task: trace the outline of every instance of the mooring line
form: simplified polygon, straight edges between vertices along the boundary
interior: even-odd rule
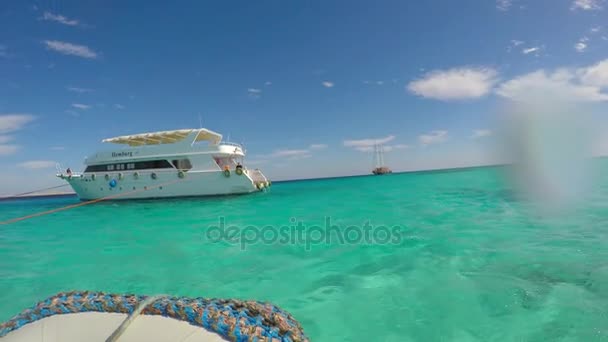
[[[106,200],[118,198],[127,195],[140,192],[146,191],[167,185],[170,185],[181,181],[185,179],[178,179],[173,181],[160,184],[142,189],[137,190],[133,190],[123,193],[107,196],[92,200],[66,206],[45,211],[39,212],[32,214],[3,221],[0,222],[0,225],[4,225],[13,223],[36,217],[42,216],[54,213],[87,205],[100,202]]]

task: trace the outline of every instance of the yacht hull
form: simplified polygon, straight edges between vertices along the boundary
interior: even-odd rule
[[[259,191],[270,184],[266,181],[253,181],[245,171],[241,176],[232,171],[228,177],[223,171],[189,171],[181,174],[175,170],[169,171],[126,172],[120,173],[101,173],[76,175],[64,178],[71,186],[81,200],[93,200],[105,198],[115,200],[187,197],[245,194]]]

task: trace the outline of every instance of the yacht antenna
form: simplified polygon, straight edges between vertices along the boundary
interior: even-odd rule
[[[199,128],[202,128],[202,120],[200,112],[199,113],[198,115],[199,119]]]

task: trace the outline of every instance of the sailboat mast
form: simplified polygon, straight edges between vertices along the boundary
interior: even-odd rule
[[[377,143],[375,143],[374,146],[374,167],[376,168],[380,167],[380,160],[379,151],[379,147]]]
[[[373,148],[375,166],[373,171],[371,172],[374,174],[378,175],[390,173],[392,172],[389,168],[385,166],[384,162],[384,148],[382,144],[380,144],[376,141]]]

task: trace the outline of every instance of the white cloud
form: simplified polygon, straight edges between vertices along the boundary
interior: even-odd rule
[[[526,42],[519,40],[511,40],[510,44],[507,48],[507,52],[510,52],[515,48],[519,46],[524,44]]]
[[[436,130],[426,134],[420,135],[418,141],[419,139],[420,144],[427,146],[426,145],[441,143],[446,141],[448,137],[448,131],[444,130]]]
[[[92,106],[78,103],[75,103],[71,105],[74,109],[75,108],[83,110],[86,110],[90,108]]]
[[[498,95],[516,101],[528,101],[540,98],[553,98],[577,102],[604,101],[608,100],[608,94],[602,92],[601,87],[606,85],[606,68],[608,68],[608,60],[605,60],[593,66],[574,70],[566,68],[562,68],[552,72],[547,72],[543,69],[523,75],[510,80],[500,85],[496,91]]]
[[[608,87],[608,59],[604,59],[606,60],[601,61],[596,64],[589,67],[579,69],[577,72],[579,76],[582,83],[593,86],[602,87]]]
[[[343,145],[347,147],[351,147],[359,151],[368,152],[373,150],[373,146],[377,144],[379,145],[383,145],[389,142],[394,140],[396,138],[394,135],[390,135],[382,138],[372,138],[356,140],[347,140],[343,141]]]
[[[490,130],[486,129],[476,129],[478,130],[474,130],[471,136],[471,139],[477,139],[490,136],[494,133]]]
[[[276,151],[272,153],[270,157],[277,158],[285,158],[290,160],[294,160],[306,158],[311,157],[311,155],[310,150],[306,149],[283,149],[279,150],[276,150]]]
[[[524,48],[522,51],[522,53],[527,55],[528,54],[535,52],[538,52],[540,49],[540,47],[533,47],[529,48]]]
[[[120,104],[114,104],[114,108],[118,109],[119,110],[125,109],[125,106],[124,106]]]
[[[516,40],[511,40],[510,44],[508,45],[506,50],[507,52],[511,52],[513,49],[513,48],[518,46],[524,44],[524,41]]]
[[[496,8],[501,11],[508,11],[512,5],[513,1],[514,0],[496,0]]]
[[[84,58],[94,59],[98,57],[97,53],[86,46],[82,45],[78,45],[66,42],[59,41],[53,40],[45,40],[44,42],[48,50],[52,50],[66,55],[72,55]]]
[[[54,168],[57,162],[45,160],[32,160],[34,161],[29,161],[18,164],[18,166],[27,169],[43,169]]]
[[[598,10],[602,9],[601,3],[604,1],[600,0],[574,0],[571,7],[572,10],[580,9],[585,10]]]
[[[586,37],[582,37],[574,46],[575,50],[576,50],[579,52],[584,52],[588,46],[587,43],[590,40]]]
[[[260,163],[265,162],[272,158],[279,158],[289,160],[297,160],[312,157],[312,150],[319,150],[327,148],[327,144],[311,144],[308,148],[304,149],[280,149],[276,150],[270,154],[266,155],[259,156],[253,159]]]
[[[73,92],[82,93],[92,92],[93,90],[91,89],[78,87],[68,86],[70,87],[66,87],[66,89]]]
[[[361,83],[368,85],[373,85],[382,86],[388,83],[389,81],[380,80],[374,81],[365,80]],[[395,84],[399,81],[396,79],[391,80],[391,82]]]
[[[61,146],[54,146],[49,148],[52,150],[58,151],[65,150],[65,147]]]
[[[259,165],[264,164],[268,162],[268,160],[264,159],[248,159],[245,163],[248,165]]]
[[[410,146],[405,144],[395,144],[397,145],[392,145],[393,148],[398,149],[405,149],[410,148]]]
[[[587,44],[581,41],[580,41],[574,45],[575,50],[577,50],[579,52],[585,52],[583,51],[587,48]]]
[[[324,149],[328,147],[326,144],[311,144],[309,147],[309,149],[313,150],[317,150]]]
[[[410,92],[423,97],[442,100],[455,100],[479,98],[487,94],[492,88],[497,81],[497,72],[489,68],[454,68],[447,70],[438,70],[430,72],[425,75],[420,79],[410,82],[407,87]]]
[[[267,81],[266,80],[265,85],[268,86],[272,85],[272,82],[271,81]]]
[[[13,154],[18,151],[19,147],[20,146],[14,145],[0,145],[0,156],[4,156]]]
[[[328,81],[324,81],[323,83],[322,81],[322,85],[327,88],[331,88],[334,87],[335,84],[332,82]]]
[[[387,152],[409,148],[411,146],[403,144],[387,145],[387,143],[392,141],[396,138],[393,134],[383,138],[376,138],[356,140],[344,140],[344,146],[351,147],[356,150],[362,152],[373,152],[375,144],[381,145],[384,151]]]
[[[600,32],[601,28],[602,27],[598,26],[596,27],[592,27],[590,30],[591,33],[596,33]]]
[[[251,88],[247,89],[248,96],[253,99],[257,99],[261,96],[262,90],[257,88]]]
[[[28,123],[35,119],[34,117],[28,114],[0,114],[0,134],[9,133],[17,131],[21,129]],[[12,144],[6,144],[14,139],[13,137],[8,135],[0,135],[0,155],[4,156],[13,154],[17,152],[20,146]]]
[[[28,123],[34,120],[34,116],[27,114],[0,114],[0,133],[7,133],[16,131],[22,128]]]
[[[363,146],[359,147],[355,147],[354,149],[361,152],[369,152],[373,151],[374,147],[372,146]]]
[[[55,14],[48,12],[44,12],[42,19],[44,20],[53,21],[66,25],[71,26],[77,26],[79,23],[79,21],[73,19],[71,20],[64,16],[59,14]]]
[[[387,145],[383,146],[383,151],[388,152],[390,152],[395,150],[406,149],[410,147],[409,145],[403,144],[396,144],[394,145]],[[374,149],[370,147],[369,151],[371,151]]]

